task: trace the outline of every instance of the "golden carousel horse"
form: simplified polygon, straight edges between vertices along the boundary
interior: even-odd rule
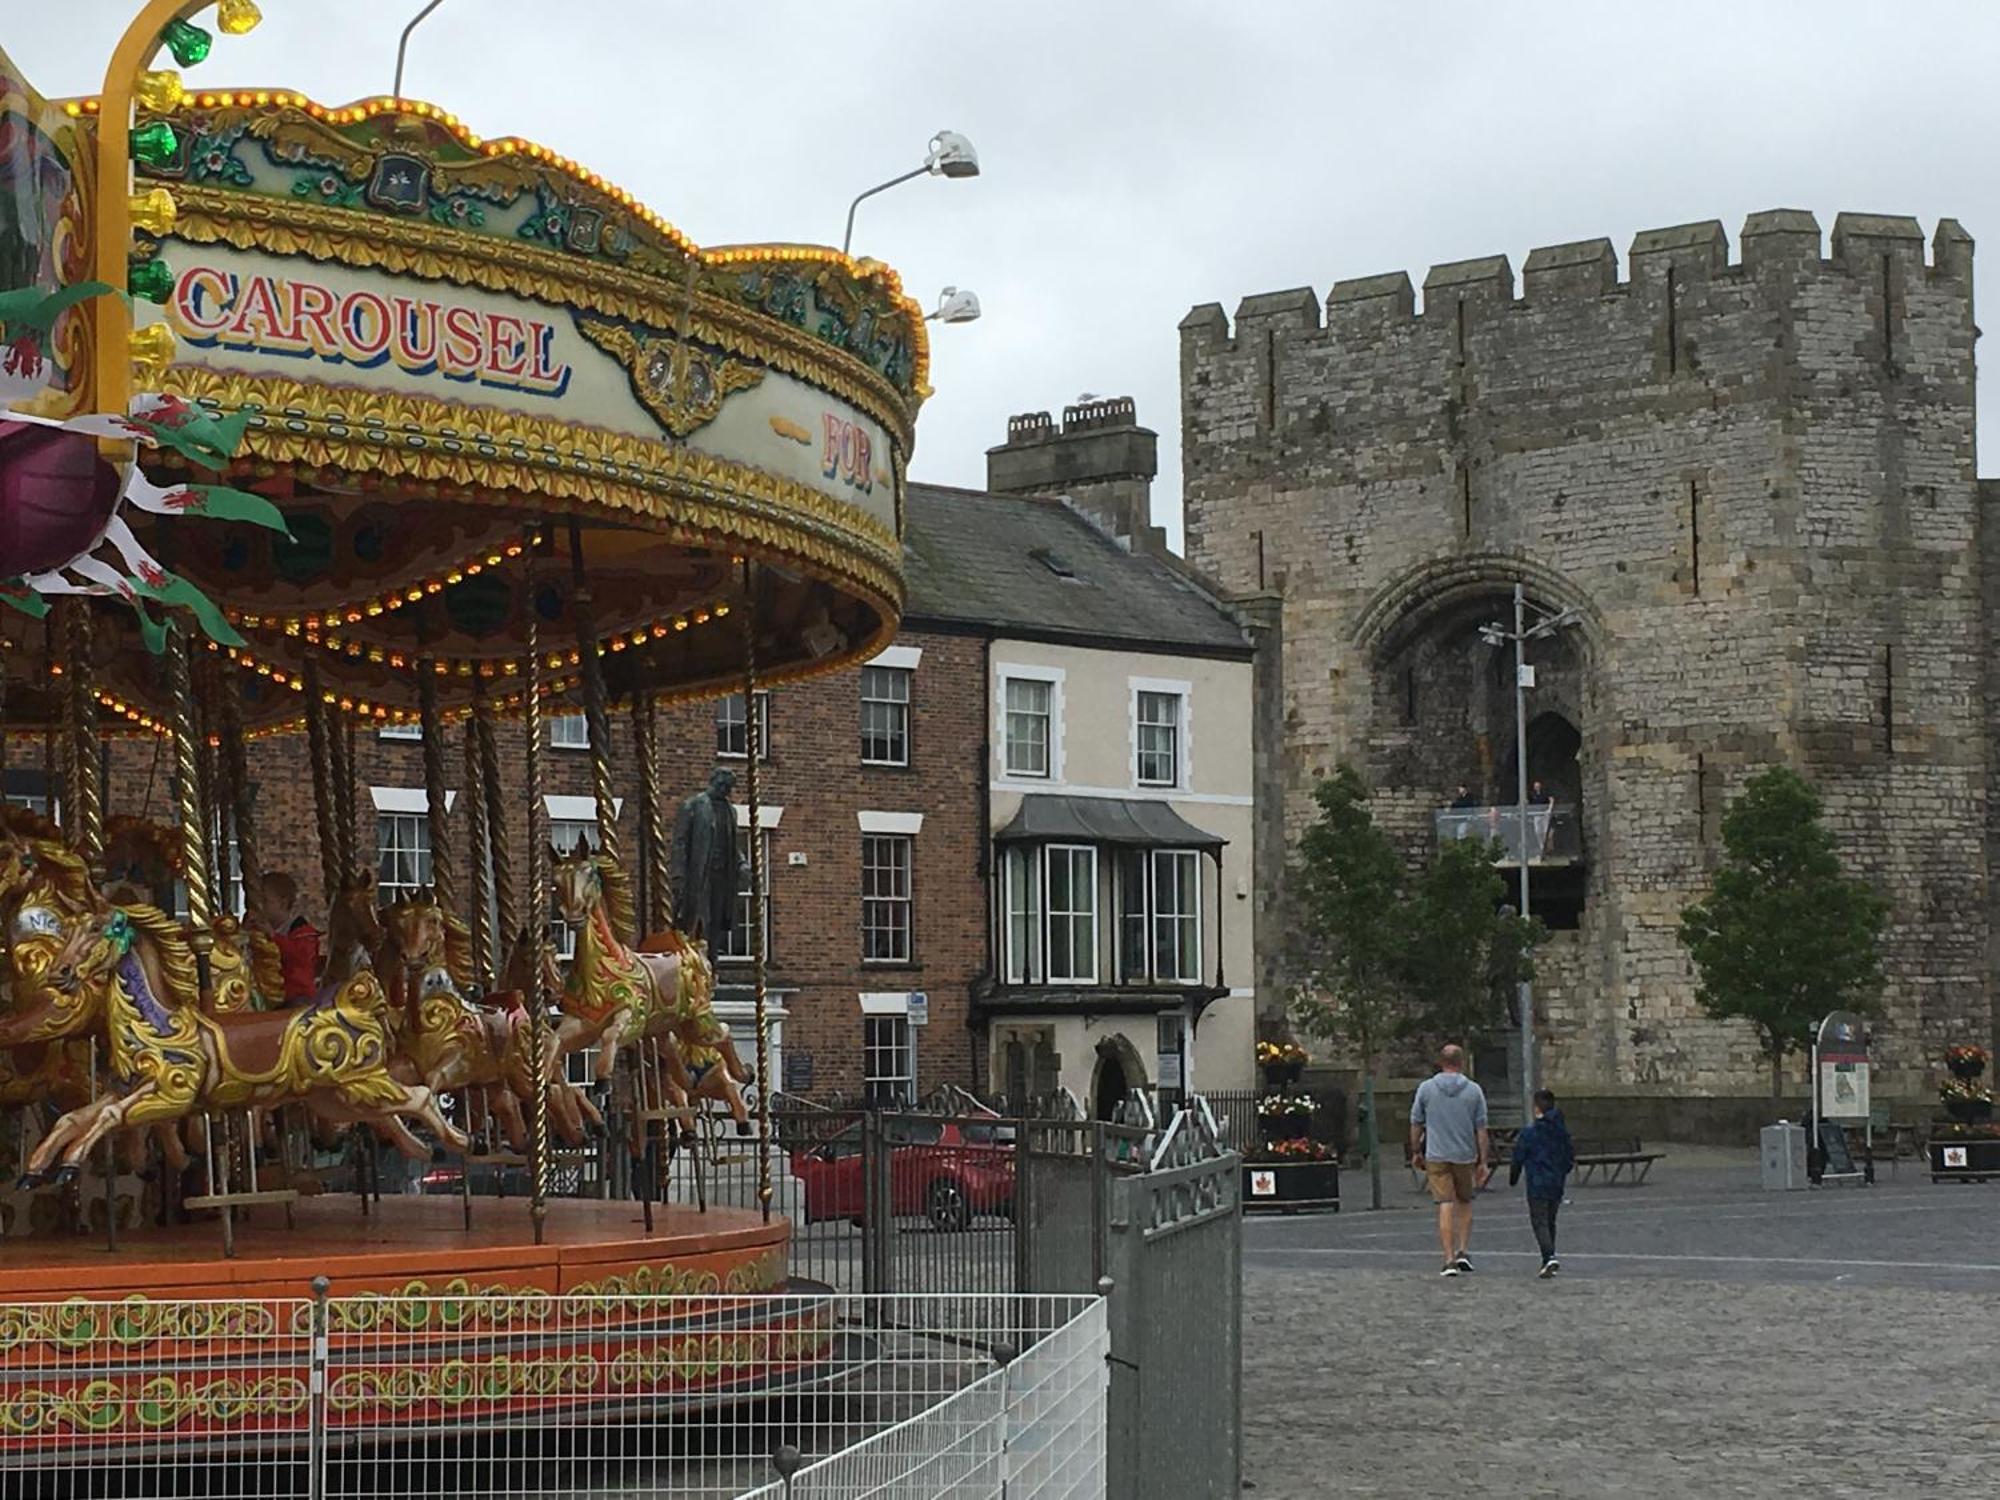
[[[713,1015],[714,971],[702,947],[676,933],[666,935],[667,952],[636,951],[626,946],[617,934],[633,926],[621,870],[580,841],[574,851],[554,855],[557,908],[576,932],[576,949],[560,995],[561,1017],[553,1029],[544,1062],[545,1076],[553,1077],[567,1053],[597,1044],[597,1077],[610,1078],[621,1046],[647,1041],[657,1045],[666,1079],[679,1104],[706,1097],[724,1102],[740,1128],[748,1128],[748,1112],[739,1087],[751,1079],[737,1055],[727,1027]]]
[[[96,1033],[104,1043],[118,1089],[62,1116],[31,1155],[23,1186],[75,1177],[94,1143],[113,1130],[181,1121],[200,1113],[322,1101],[352,1118],[398,1131],[417,1160],[430,1155],[402,1122],[413,1118],[459,1150],[469,1142],[443,1115],[430,1089],[397,1081],[391,1074],[392,1048],[382,989],[371,974],[358,975],[325,999],[284,1011],[209,1016],[200,1006],[194,957],[176,922],[153,907],[107,909],[79,923],[48,969],[0,1026],[0,1048]]]
[[[384,940],[373,963],[399,1013],[407,1018],[401,1049],[429,1090],[438,1094],[471,1089],[499,1123],[508,1142],[517,1152],[527,1149],[529,1138],[522,1105],[532,1105],[536,1085],[531,1020],[522,1005],[481,1005],[470,1000],[472,958],[468,935],[437,903],[434,892],[423,890],[405,895],[384,911]],[[602,1117],[587,1096],[563,1079],[548,1084],[551,1122],[557,1133],[571,1146],[583,1142],[586,1121],[601,1126]]]

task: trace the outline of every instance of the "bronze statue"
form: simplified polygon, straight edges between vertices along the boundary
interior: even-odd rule
[[[729,770],[718,769],[712,773],[706,790],[688,798],[679,807],[672,838],[672,875],[674,895],[674,927],[681,933],[706,939],[711,954],[720,950],[734,926],[743,873],[738,853],[735,810],[730,801],[735,779]]]

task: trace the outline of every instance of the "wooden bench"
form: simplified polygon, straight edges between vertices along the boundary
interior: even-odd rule
[[[1604,1170],[1606,1185],[1615,1185],[1622,1180],[1635,1186],[1643,1183],[1653,1164],[1664,1157],[1664,1152],[1645,1152],[1636,1137],[1598,1140],[1580,1140],[1575,1143],[1575,1169],[1579,1183],[1588,1183],[1596,1171]]]

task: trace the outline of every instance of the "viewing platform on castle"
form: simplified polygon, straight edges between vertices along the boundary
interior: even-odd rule
[[[1566,804],[1531,804],[1525,811],[1515,806],[1489,806],[1441,809],[1434,814],[1434,824],[1439,844],[1468,839],[1482,839],[1499,847],[1495,865],[1516,868],[1525,858],[1530,867],[1562,867],[1581,863],[1583,856],[1577,807]]]

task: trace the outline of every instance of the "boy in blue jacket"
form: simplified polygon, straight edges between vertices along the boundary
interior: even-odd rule
[[[1517,1138],[1511,1156],[1510,1187],[1526,1174],[1529,1218],[1543,1260],[1538,1275],[1544,1279],[1553,1277],[1561,1267],[1556,1251],[1556,1225],[1567,1176],[1574,1166],[1574,1148],[1553,1092],[1543,1089],[1533,1095],[1535,1119]]]

